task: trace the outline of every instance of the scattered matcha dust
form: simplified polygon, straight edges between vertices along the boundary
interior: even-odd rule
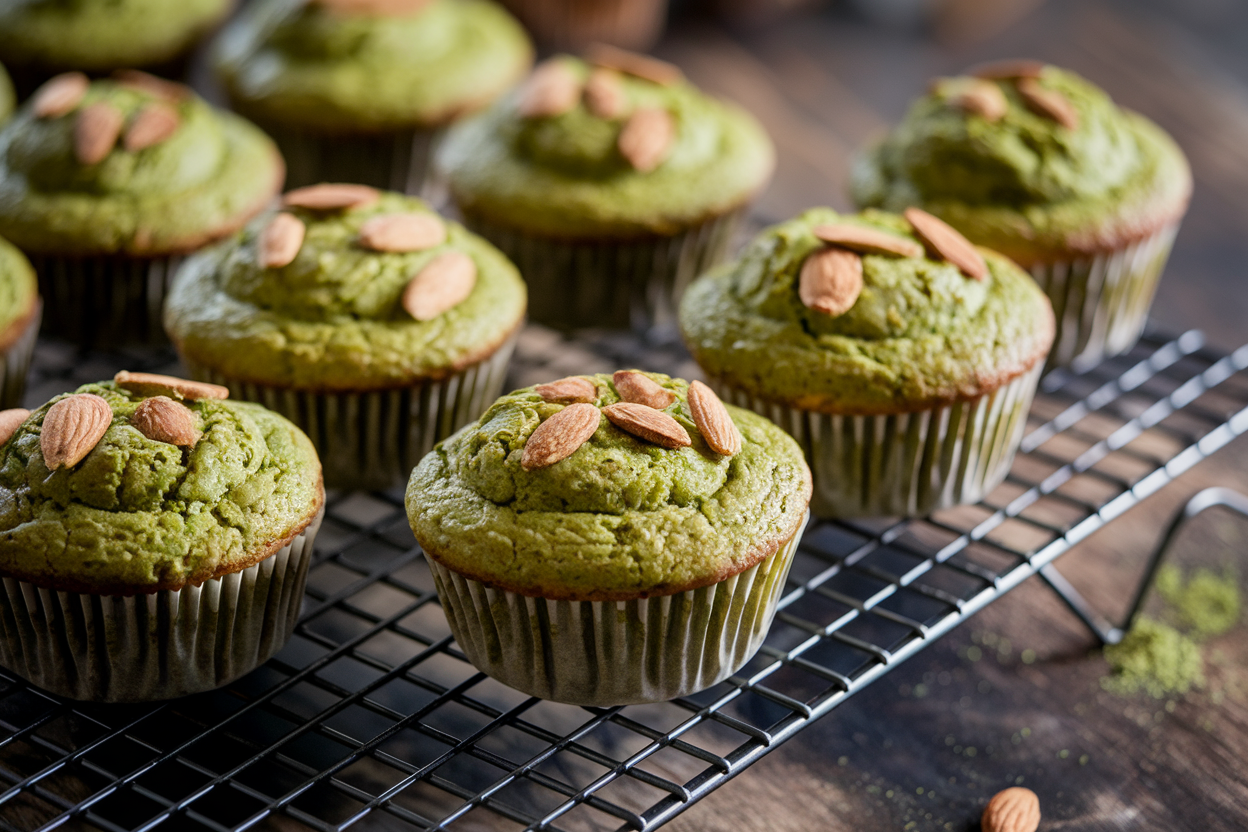
[[[1238,622],[1240,614],[1240,596],[1238,575],[1229,566],[1220,574],[1206,568],[1197,568],[1186,577],[1178,566],[1166,563],[1159,571],[1156,578],[1155,588],[1171,609],[1178,625],[1197,640],[1224,634]]]
[[[1200,648],[1195,642],[1171,626],[1141,615],[1119,644],[1106,646],[1104,654],[1111,667],[1111,674],[1101,680],[1102,687],[1111,693],[1128,696],[1144,692],[1159,700],[1173,694],[1181,694],[1204,684],[1203,663]]]

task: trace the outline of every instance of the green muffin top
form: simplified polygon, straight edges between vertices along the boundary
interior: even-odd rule
[[[931,215],[907,212],[926,233],[920,234],[904,217],[871,210],[855,215],[841,215],[828,208],[816,208],[762,232],[735,262],[723,265],[693,282],[681,302],[680,319],[684,340],[706,373],[756,395],[805,409],[829,413],[866,414],[910,412],[987,393],[1043,361],[1052,341],[1055,321],[1048,300],[1032,279],[1008,259],[985,249],[977,249]],[[864,245],[860,228],[882,237],[875,245]],[[945,254],[924,255],[924,244]]]
[[[739,207],[766,185],[774,166],[774,148],[762,127],[747,112],[704,95],[684,80],[677,68],[652,59],[615,50],[600,50],[588,62],[562,55],[542,64],[527,83],[480,116],[455,126],[441,146],[436,165],[447,174],[454,200],[467,214],[546,236],[574,238],[620,238],[674,233]]]
[[[10,78],[4,67],[0,64],[0,122],[6,120],[12,113],[16,105],[16,98],[15,91]]]
[[[0,58],[14,66],[31,64],[59,69],[105,70],[122,67],[146,66],[164,62],[178,55],[227,14],[234,4],[232,0],[111,0],[104,2],[89,0],[21,0],[0,3]]]
[[[215,64],[237,106],[257,119],[330,131],[367,132],[439,125],[488,104],[518,80],[532,63],[532,48],[521,26],[496,3],[480,0],[263,0],[249,5],[223,32],[216,45]]]
[[[107,594],[127,594],[177,588],[245,568],[279,550],[315,517],[323,501],[320,464],[308,438],[289,421],[255,404],[222,400],[224,389],[161,376],[118,374],[117,381],[84,385],[72,394],[62,394],[29,415],[11,434],[0,423],[0,574],[51,588]]]
[[[192,250],[241,226],[279,191],[285,169],[273,143],[253,125],[230,113],[214,109],[187,88],[140,73],[127,72],[116,79],[90,82],[78,72],[55,77],[41,88],[0,131],[0,233],[29,253],[158,255]]]
[[[315,390],[366,390],[410,385],[413,380],[446,376],[490,354],[520,326],[526,306],[526,289],[515,267],[494,246],[455,223],[443,220],[420,199],[351,185],[319,185],[288,192],[283,213],[262,215],[233,238],[192,257],[180,269],[166,302],[165,327],[186,358],[237,379]]]
[[[915,204],[944,219],[976,242],[1012,257],[1025,265],[1065,253],[1093,253],[1117,248],[1177,220],[1185,210],[1191,187],[1190,172],[1182,152],[1162,130],[1142,116],[1118,108],[1105,92],[1071,72],[1032,62],[1010,62],[982,67],[976,76],[936,79],[930,92],[913,103],[904,120],[886,138],[855,159],[852,172],[852,193],[859,206],[897,211]]]
[[[30,314],[38,296],[38,289],[35,273],[31,265],[21,252],[5,240],[0,239],[0,349],[7,347],[11,337],[15,338],[20,332],[7,332],[14,324],[24,320]]]
[[[741,409],[723,406],[704,384],[626,370],[617,374],[575,377],[516,391],[500,398],[480,419],[437,446],[413,471],[407,491],[407,514],[424,552],[460,574],[528,596],[573,600],[622,600],[675,593],[717,582],[754,566],[799,531],[810,496],[810,473],[794,440],[766,419]]]

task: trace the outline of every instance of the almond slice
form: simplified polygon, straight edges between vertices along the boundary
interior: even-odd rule
[[[592,403],[597,399],[598,393],[596,386],[589,380],[583,377],[574,376],[535,386],[535,392],[546,402],[563,404],[580,403]]]
[[[977,64],[967,69],[963,74],[987,80],[1010,80],[1024,78],[1036,78],[1040,76],[1046,65],[1042,62],[1029,59],[1006,59]]]
[[[181,122],[178,112],[171,105],[161,102],[154,102],[143,107],[132,120],[126,130],[123,140],[123,148],[129,152],[136,152],[163,142],[170,138],[177,130]]]
[[[959,268],[964,274],[976,280],[984,280],[987,275],[987,267],[983,257],[970,241],[959,232],[940,219],[916,207],[911,207],[904,210],[904,215],[928,249],[934,256],[947,261]]]
[[[742,445],[741,436],[722,402],[714,391],[704,383],[694,380],[688,388],[687,398],[693,420],[709,446],[717,453],[726,456],[732,456],[740,452]]]
[[[97,101],[86,106],[79,111],[74,127],[74,150],[76,159],[83,165],[94,165],[104,160],[113,150],[121,133],[124,122],[123,114],[108,101]]]
[[[372,217],[362,225],[358,234],[358,241],[361,246],[374,251],[402,253],[418,251],[441,245],[446,239],[447,234],[445,224],[436,216],[426,213],[401,213]]]
[[[552,415],[539,425],[530,435],[525,445],[520,463],[523,470],[530,471],[548,467],[568,457],[593,436],[599,426],[601,418],[600,411],[594,405],[586,403],[574,403]]]
[[[587,108],[592,115],[604,119],[614,119],[620,117],[626,108],[627,98],[620,76],[616,71],[598,67],[592,71],[585,86],[583,97]]]
[[[924,249],[920,244],[895,234],[857,225],[843,224],[821,224],[812,229],[813,235],[824,242],[862,253],[879,254],[892,254],[904,257],[923,257]]]
[[[148,439],[181,447],[190,447],[197,443],[200,435],[196,427],[194,415],[187,407],[165,396],[158,396],[142,400],[131,418],[132,424]]]
[[[859,255],[846,249],[833,247],[818,250],[808,255],[801,268],[799,279],[799,297],[802,303],[809,308],[833,317],[841,315],[853,307],[863,287],[862,261]]]
[[[178,102],[186,100],[194,96],[191,88],[183,84],[162,78],[152,74],[138,70],[130,69],[122,69],[114,72],[113,77],[119,85],[134,90],[152,95],[170,102]]]
[[[1028,108],[1039,115],[1049,118],[1068,129],[1075,130],[1079,125],[1079,113],[1062,92],[1041,87],[1035,79],[1024,78],[1018,82],[1017,87],[1021,97]]]
[[[131,372],[122,370],[114,376],[114,381],[117,386],[132,393],[143,396],[152,396],[165,395],[177,400],[227,399],[229,395],[228,388],[210,383],[194,381],[158,374],[139,372]]]
[[[636,437],[661,447],[670,449],[688,446],[692,444],[687,432],[673,417],[666,413],[638,403],[622,402],[607,406],[602,411],[616,427]]]
[[[1010,787],[993,796],[985,808],[981,818],[981,827],[984,832],[1035,832],[1038,828],[1041,816],[1038,796],[1030,790],[1022,787]]]
[[[566,62],[557,58],[544,62],[536,68],[524,86],[518,106],[519,115],[524,118],[550,118],[567,112],[576,106],[581,94],[581,81]]]
[[[468,255],[458,251],[449,251],[435,257],[409,282],[402,295],[401,302],[404,309],[417,321],[428,321],[466,300],[475,286],[477,271],[475,263]]]
[[[375,203],[380,197],[380,193],[377,189],[362,185],[339,183],[322,183],[296,189],[288,192],[282,198],[283,206],[316,211],[326,211],[352,209]]]
[[[665,160],[670,152],[675,136],[675,121],[666,109],[649,107],[636,110],[622,128],[617,141],[619,152],[635,170],[645,173],[654,170]]]
[[[59,118],[74,110],[82,101],[90,85],[89,79],[82,72],[69,72],[55,76],[39,87],[32,97],[32,111],[36,118],[43,119]]]
[[[90,394],[75,394],[62,399],[51,406],[44,417],[40,437],[40,445],[45,465],[51,472],[75,466],[93,450],[111,425],[113,412],[107,401],[98,395]]]
[[[585,53],[588,62],[597,66],[618,71],[665,86],[671,85],[682,81],[684,76],[680,68],[670,63],[645,55],[629,51],[605,44],[599,43],[591,46]]]
[[[303,222],[290,213],[280,212],[271,219],[258,237],[258,259],[262,268],[281,268],[293,262],[302,247],[306,232],[306,227]]]
[[[14,408],[0,411],[0,446],[6,444],[9,440],[30,415],[30,411],[23,408]]]
[[[674,394],[643,373],[635,371],[621,370],[613,373],[613,380],[616,390],[622,401],[645,405],[657,410],[662,410],[671,405],[677,398]]]
[[[966,113],[977,115],[990,122],[998,121],[1008,113],[1008,101],[999,86],[995,82],[974,78],[951,79],[941,85],[941,92],[947,104]]]

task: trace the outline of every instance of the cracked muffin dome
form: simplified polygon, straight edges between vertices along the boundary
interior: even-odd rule
[[[257,405],[226,400],[224,388],[145,374],[119,374],[116,381],[84,385],[71,394],[58,396],[14,426],[0,415],[0,574],[56,590],[118,595],[174,590],[247,568],[281,549],[314,521],[324,501],[319,460],[307,437],[286,419]]]
[[[462,575],[521,595],[573,601],[624,600],[674,594],[717,583],[754,566],[773,553],[800,529],[810,497],[810,475],[797,444],[769,420],[744,410],[722,406],[706,386],[658,374],[624,371],[615,374],[577,377],[518,390],[498,399],[479,420],[436,447],[413,471],[405,500],[409,519],[426,555]],[[718,419],[706,415],[717,407]]]

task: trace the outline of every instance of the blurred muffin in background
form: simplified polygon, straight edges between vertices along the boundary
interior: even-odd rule
[[[0,239],[0,410],[18,407],[22,399],[26,378],[39,328],[41,307],[34,270],[21,252],[5,240]],[[6,427],[0,418],[0,434]]]
[[[16,94],[11,80],[3,65],[0,65],[0,122],[6,120],[12,113],[16,105]]]

